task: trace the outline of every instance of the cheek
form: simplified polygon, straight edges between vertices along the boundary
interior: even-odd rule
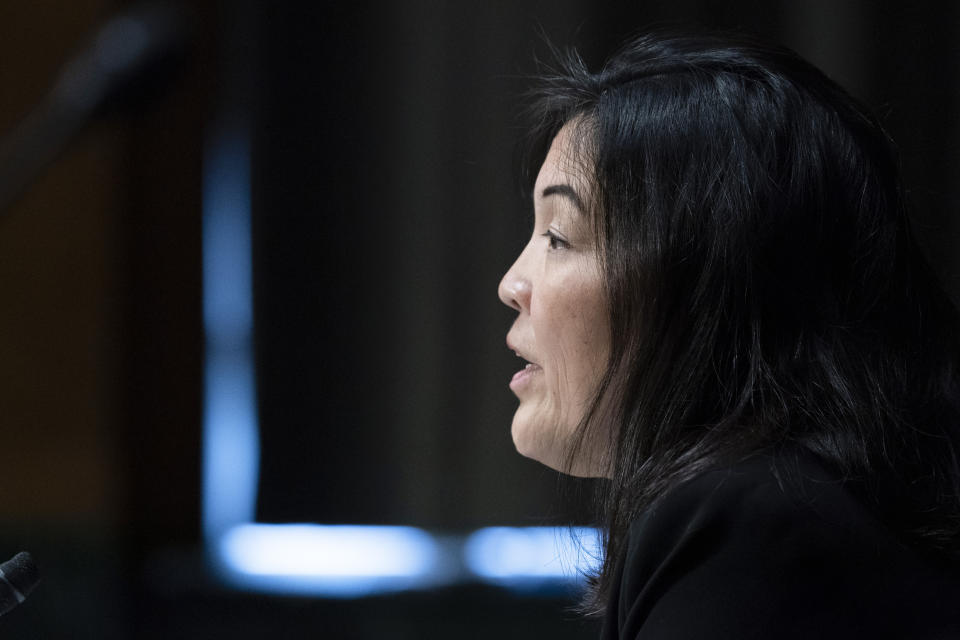
[[[606,344],[596,339],[601,330],[594,323],[586,322],[583,315],[571,320],[568,326],[571,330],[564,336],[563,371],[561,377],[565,393],[578,410],[583,408],[598,383],[606,357]]]
[[[583,295],[565,299],[557,299],[554,312],[545,318],[542,330],[549,343],[551,378],[554,382],[553,386],[559,395],[561,403],[568,405],[568,410],[580,412],[590,399],[605,366],[609,351],[608,324],[601,297],[597,295]]]

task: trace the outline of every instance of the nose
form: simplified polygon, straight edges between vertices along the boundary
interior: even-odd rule
[[[530,280],[522,273],[518,266],[519,260],[513,264],[500,281],[498,289],[498,293],[501,301],[508,306],[518,311],[529,310],[531,286]]]

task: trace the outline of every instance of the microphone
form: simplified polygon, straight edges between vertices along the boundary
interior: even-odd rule
[[[53,160],[78,132],[98,117],[136,111],[156,97],[167,87],[189,52],[193,33],[193,24],[185,10],[169,2],[145,1],[133,5],[130,9],[108,21],[95,33],[90,44],[67,63],[46,98],[0,142],[0,213],[13,202],[40,171]]]
[[[88,46],[66,64],[48,98],[62,116],[79,121],[111,112],[133,111],[156,96],[168,83],[188,52],[192,27],[184,10],[168,2],[147,1],[134,4],[125,12],[114,17],[99,28]]]
[[[39,582],[39,573],[31,554],[27,552],[20,552],[9,560],[0,564],[0,615],[3,615],[25,600]]]

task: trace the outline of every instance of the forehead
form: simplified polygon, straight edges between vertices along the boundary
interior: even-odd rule
[[[565,184],[572,186],[582,196],[586,195],[586,190],[589,185],[587,156],[583,137],[584,133],[582,125],[576,121],[566,123],[555,136],[538,174],[535,186],[535,196],[539,198],[544,188],[552,185]]]
[[[575,122],[566,124],[553,139],[550,148],[538,174],[534,189],[534,204],[535,212],[544,208],[548,203],[558,199],[563,202],[573,205],[571,210],[577,213],[578,223],[593,217],[591,174],[588,163],[591,155],[585,151],[587,147],[584,127]],[[558,210],[565,211],[570,207],[564,206]],[[550,211],[557,210],[552,205]]]

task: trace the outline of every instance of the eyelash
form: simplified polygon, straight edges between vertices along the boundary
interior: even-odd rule
[[[550,250],[566,249],[570,246],[567,241],[556,234],[551,230],[547,230],[542,236],[548,238]]]

